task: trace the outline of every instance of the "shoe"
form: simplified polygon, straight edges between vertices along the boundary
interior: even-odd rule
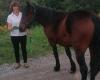
[[[24,63],[24,67],[27,68],[29,67],[28,63]]]
[[[20,68],[21,66],[21,64],[20,63],[16,63],[14,67],[16,69]]]

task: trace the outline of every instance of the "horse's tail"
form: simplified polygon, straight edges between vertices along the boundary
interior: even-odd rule
[[[94,15],[92,15],[92,20],[94,24],[94,32],[93,37],[92,44],[96,46],[99,45],[100,45],[100,18],[98,16]]]

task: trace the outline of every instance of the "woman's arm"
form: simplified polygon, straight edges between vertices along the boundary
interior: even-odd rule
[[[12,24],[11,23],[7,23],[7,28],[10,32],[13,28],[12,27]]]

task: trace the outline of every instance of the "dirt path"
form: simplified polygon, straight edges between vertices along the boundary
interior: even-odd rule
[[[37,59],[29,59],[29,61],[30,67],[27,69],[23,68],[23,65],[20,69],[14,70],[16,69],[13,69],[14,64],[10,65],[9,64],[5,64],[0,66],[0,80],[80,80],[80,75],[78,65],[77,68],[77,72],[75,74],[71,74],[69,73],[70,65],[68,58],[67,59],[65,52],[64,54],[60,54],[61,69],[60,72],[55,72],[53,71],[54,63],[54,58],[52,54],[48,55],[44,57],[41,57]],[[85,55],[88,66],[89,64],[89,56],[88,52],[89,53],[87,49],[86,56]],[[99,73],[96,79],[96,80],[100,80],[99,74],[100,75]],[[74,54],[73,50],[71,50],[73,54]],[[73,57],[75,57],[74,55]]]

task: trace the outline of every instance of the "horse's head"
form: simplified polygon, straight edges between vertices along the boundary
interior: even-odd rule
[[[24,31],[25,29],[30,28],[30,26],[32,23],[35,17],[35,11],[34,6],[32,6],[28,1],[27,4],[24,8],[22,12],[22,16],[20,24],[20,31]]]

